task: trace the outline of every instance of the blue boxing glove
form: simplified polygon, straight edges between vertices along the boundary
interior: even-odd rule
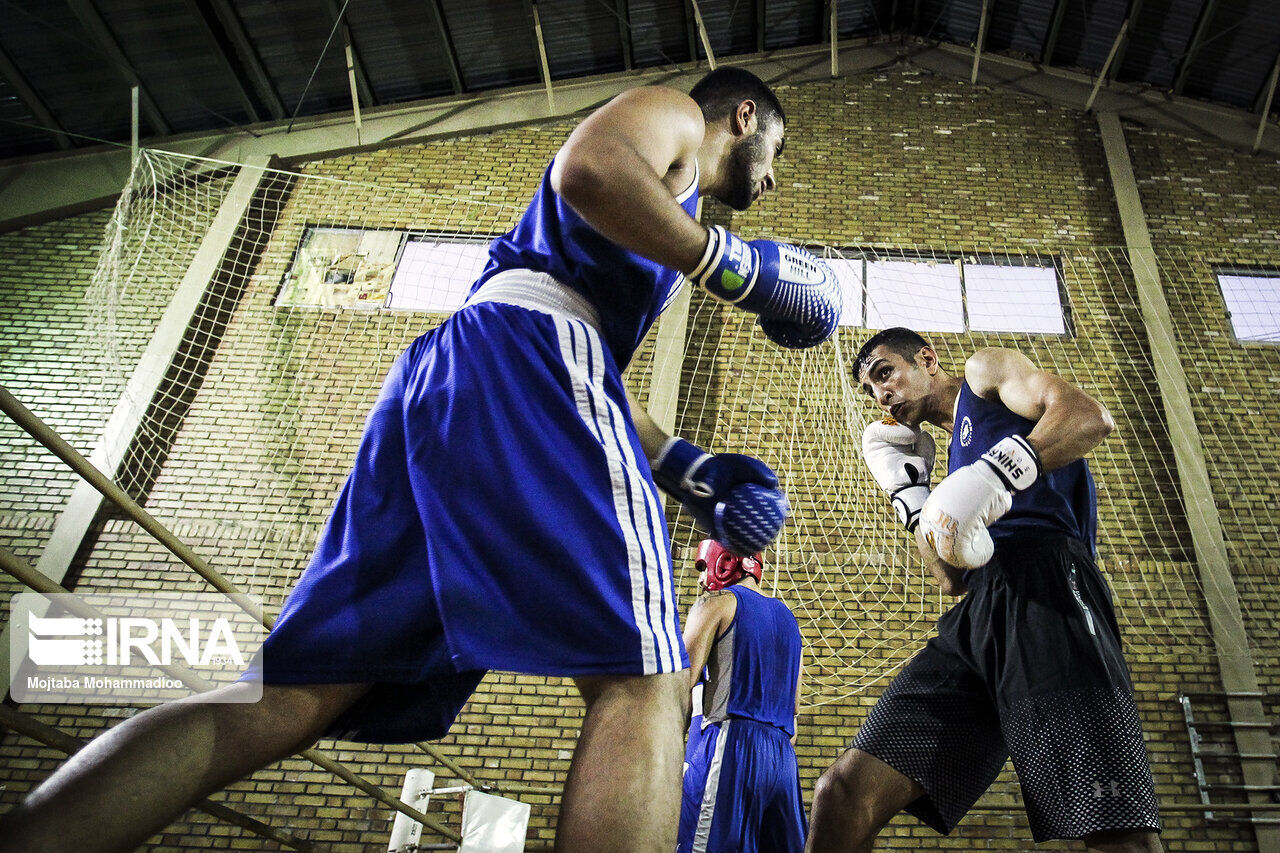
[[[691,514],[700,529],[740,556],[749,556],[765,549],[777,538],[789,513],[789,505],[785,494],[780,490],[777,476],[766,464],[752,457],[733,453],[711,454],[684,439],[673,437],[667,441],[658,455],[651,461],[655,483],[682,503]]]
[[[765,239],[746,242],[719,226],[711,226],[703,257],[690,276],[717,298],[760,316],[760,324],[767,337],[779,345],[790,348],[805,348],[824,342],[837,328],[842,306],[842,296],[838,282],[823,262],[802,248]]]

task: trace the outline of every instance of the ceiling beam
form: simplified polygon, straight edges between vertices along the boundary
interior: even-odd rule
[[[287,121],[215,133],[190,133],[164,140],[166,150],[237,162],[260,153],[277,155],[289,166],[349,153],[425,142],[587,114],[624,90],[653,82],[687,90],[705,73],[691,62],[674,68],[670,66],[558,81],[556,89],[557,113],[548,118],[543,87],[531,86],[379,107],[365,113],[362,139],[357,141],[348,113],[299,118],[291,131]],[[129,175],[129,150],[114,146],[96,146],[75,151],[0,160],[0,232],[112,204]],[[1258,116],[1250,111],[1187,98],[1174,98],[1139,84],[1115,83],[1099,93],[1095,109],[1115,111],[1125,120],[1243,152],[1251,150],[1258,126]],[[1008,93],[1079,111],[1095,82],[1093,76],[990,53],[983,61],[983,84]],[[948,44],[915,45],[903,56],[901,45],[876,39],[853,39],[840,43],[841,77],[853,78],[896,61],[959,82],[969,78],[973,51]],[[824,44],[738,57],[733,61],[773,85],[793,85],[829,79],[829,50]],[[1280,158],[1280,132],[1265,136],[1259,153]]]
[[[186,0],[185,4],[191,16],[200,23],[202,29],[212,45],[224,69],[234,84],[237,94],[251,121],[255,123],[264,120],[265,116],[261,114],[256,103],[251,95],[243,72],[235,58],[227,49],[227,37],[220,35],[211,19],[206,14],[202,7],[194,0]]]
[[[462,94],[466,90],[456,50],[440,0],[425,0],[429,16],[439,36],[449,75],[455,94]]]
[[[1253,112],[1262,114],[1264,117],[1269,110],[1266,104],[1269,98],[1269,94],[1271,87],[1265,79],[1254,102]],[[1271,79],[1274,79],[1275,69],[1280,68],[1280,51],[1278,51],[1275,60]]]
[[[713,71],[716,67],[716,62],[706,27],[699,8],[697,0],[687,0],[690,6],[693,14],[697,32],[710,67]],[[696,52],[693,57],[696,61]]]
[[[1204,0],[1196,26],[1187,48],[1183,56],[1173,82],[1172,91],[1174,95],[1181,95],[1196,57],[1203,44],[1205,35],[1216,10],[1217,0]]]
[[[1269,114],[1280,78],[1280,55],[1278,55],[1271,72],[1269,83],[1265,89],[1265,95],[1260,108],[1260,119],[1256,136],[1251,150],[1252,154],[1257,154],[1261,147],[1264,135],[1269,118]]]
[[[353,72],[355,76],[355,87],[359,94],[360,99],[369,106],[374,106],[378,103],[370,84],[358,51],[354,42],[344,14],[345,8],[339,9],[336,0],[323,0],[330,21],[337,25],[344,42],[344,45],[349,52],[349,72]]]
[[[1043,65],[1051,65],[1054,52],[1058,41],[1066,11],[1068,0],[1056,0],[1048,26],[1039,61]]]
[[[241,71],[246,74],[257,96],[266,107],[273,119],[278,120],[286,118],[287,112],[281,99],[262,62],[261,58],[248,35],[241,19],[228,0],[208,0],[223,31],[234,47]]]
[[[615,0],[615,14],[618,20],[620,39],[624,68],[629,71],[634,68],[634,57],[628,0]]]
[[[547,53],[536,0],[523,0],[523,4],[532,26],[535,50],[539,58],[540,77],[545,90],[549,112],[555,113],[555,102]]]
[[[1121,44],[1125,41],[1131,19],[1127,17],[1123,21],[1102,68],[1097,75],[1094,85],[1084,106],[1086,112],[1090,111],[1100,90],[1109,77],[1110,71],[1116,56],[1120,51]]]
[[[20,100],[41,124],[44,131],[54,137],[59,148],[69,150],[75,147],[73,142],[57,119],[21,73],[7,53],[0,46],[0,77],[4,78]]]
[[[357,134],[357,140],[360,140],[361,124],[361,112],[356,69],[357,60],[352,45],[347,42],[344,51],[352,109],[353,119]]]
[[[981,9],[977,36],[974,49],[973,63],[970,78],[970,85],[977,84],[980,60],[984,47],[989,24],[991,0],[983,0]]]
[[[838,47],[839,37],[838,0],[828,0],[829,6],[829,16],[828,33],[830,48],[831,70],[831,77],[836,78],[839,74],[839,54]]]
[[[689,55],[689,61],[697,63],[699,59],[697,45],[697,25],[694,17],[693,10],[689,0],[685,0],[683,3],[686,21],[686,32]]]
[[[1115,79],[1123,66],[1124,59],[1133,41],[1133,33],[1137,28],[1138,21],[1142,10],[1143,0],[1131,0],[1128,12],[1125,19],[1126,23],[1131,23],[1129,30],[1115,55],[1111,65],[1109,79]]]
[[[141,110],[152,130],[161,135],[172,134],[172,129],[120,46],[114,35],[91,0],[67,0],[68,5],[80,23],[129,85],[138,87]]]

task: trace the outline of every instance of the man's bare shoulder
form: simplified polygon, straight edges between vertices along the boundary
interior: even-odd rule
[[[1029,359],[1018,350],[996,347],[987,347],[976,351],[965,361],[964,378],[972,391],[982,397],[998,397],[999,388],[1012,378],[1019,377],[1035,371],[1035,367]]]
[[[685,93],[671,87],[660,85],[648,85],[625,90],[610,101],[607,105],[632,110],[642,110],[669,113],[686,118],[700,126],[704,124],[702,113],[697,103]]]
[[[695,608],[710,606],[718,603],[722,605],[725,599],[733,600],[734,597],[731,591],[726,589],[710,591],[704,591],[695,602],[693,606]]]

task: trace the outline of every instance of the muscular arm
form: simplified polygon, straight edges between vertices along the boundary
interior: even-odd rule
[[[690,662],[690,691],[699,682],[702,670],[706,665],[716,639],[731,623],[736,612],[737,598],[727,590],[705,593],[692,607],[685,621],[683,637]]]
[[[670,88],[651,86],[626,91],[589,116],[571,134],[557,156],[550,175],[553,189],[596,230],[621,246],[668,267],[686,273],[698,265],[707,241],[707,230],[688,215],[674,198],[694,178],[696,155],[707,127],[699,106],[686,95]],[[680,185],[668,186],[667,179]]]
[[[1026,439],[1039,455],[1042,466],[1047,471],[1061,467],[1083,457],[1103,440],[1115,427],[1108,410],[1096,400],[1055,374],[1036,368],[1028,358],[1015,350],[989,348],[977,351],[965,364],[965,377],[974,393],[986,399],[1000,402],[1015,413],[1037,423]]]
[[[631,416],[643,449],[648,459],[654,459],[670,437],[638,402],[628,389],[626,394]]]

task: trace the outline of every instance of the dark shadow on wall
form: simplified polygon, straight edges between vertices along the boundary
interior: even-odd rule
[[[144,504],[167,460],[175,439],[201,388],[212,360],[246,292],[248,284],[270,239],[280,214],[294,186],[294,179],[280,176],[263,182],[240,223],[229,247],[201,300],[117,474],[117,482],[135,501]],[[107,518],[120,517],[119,511],[111,504],[103,511]]]

